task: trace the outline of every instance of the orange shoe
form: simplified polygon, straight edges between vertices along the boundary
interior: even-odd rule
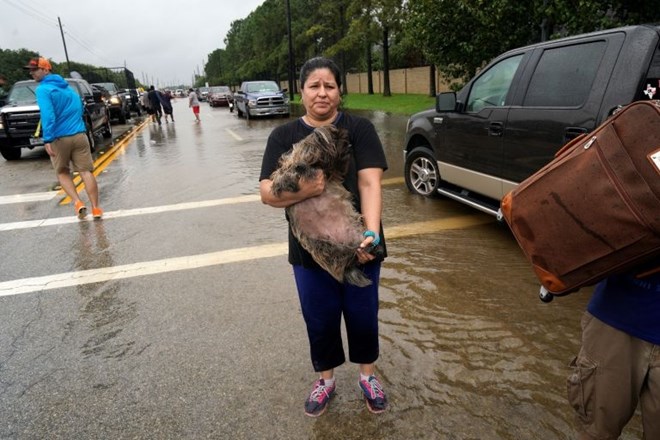
[[[102,217],[104,212],[101,208],[97,207],[92,209],[92,215],[94,219],[101,219]]]
[[[87,209],[85,205],[82,201],[78,200],[79,201],[75,202],[74,210],[76,214],[79,219],[84,219],[87,215]]]

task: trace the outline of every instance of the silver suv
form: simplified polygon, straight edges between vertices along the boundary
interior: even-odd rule
[[[290,114],[289,99],[286,93],[287,89],[281,89],[275,81],[246,81],[241,84],[240,88],[234,95],[234,101],[238,116],[240,117],[244,116],[249,119],[254,116],[281,115],[287,118]]]

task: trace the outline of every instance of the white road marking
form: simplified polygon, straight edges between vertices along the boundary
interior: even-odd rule
[[[50,200],[56,197],[59,191],[50,191],[46,192],[25,194],[10,195],[4,196],[0,196],[0,205],[7,204],[19,203],[39,201],[45,201]]]
[[[226,130],[234,139],[238,141],[242,141],[244,140],[242,137],[232,130],[227,128]]]
[[[0,282],[0,297],[28,293],[39,292],[55,289],[162,273],[194,269],[211,266],[286,255],[288,251],[288,243],[283,242],[257,246],[227,250],[204,254],[170,258],[102,268],[71,272]],[[385,236],[392,239],[438,232],[444,230],[465,228],[493,222],[493,218],[484,214],[475,214],[434,220],[390,227],[385,229]]]
[[[103,218],[106,219],[126,217],[139,215],[154,214],[192,209],[203,208],[239,203],[259,201],[260,195],[247,195],[230,198],[201,201],[159,206],[154,207],[112,211],[104,213]],[[5,223],[0,223],[0,232],[5,231],[66,224],[71,223],[76,223],[82,221],[72,215],[67,217]],[[87,215],[86,221],[93,221],[91,215]]]
[[[173,258],[95,269],[63,273],[45,276],[14,280],[0,283],[0,297],[75,286],[79,285],[109,281],[162,273],[200,268],[215,265],[232,263],[249,260],[285,255],[288,249],[287,243],[276,243],[253,247],[234,249],[204,254]]]

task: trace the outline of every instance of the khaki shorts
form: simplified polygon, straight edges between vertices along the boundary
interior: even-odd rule
[[[645,439],[660,439],[660,346],[635,338],[604,323],[586,311],[582,320],[582,346],[578,355],[570,364],[572,371],[567,380],[568,399],[576,414],[580,430],[579,439],[617,440],[624,427],[630,420],[639,404],[641,408]]]
[[[65,172],[69,170],[71,163],[73,171],[93,171],[93,161],[89,143],[85,132],[60,138],[51,143],[51,147],[56,156],[51,156],[51,162],[54,168],[57,173]]]

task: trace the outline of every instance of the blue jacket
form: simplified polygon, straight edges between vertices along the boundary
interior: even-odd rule
[[[40,110],[43,138],[45,143],[49,143],[59,138],[85,132],[86,128],[83,118],[83,107],[81,98],[60,75],[54,74],[48,74],[41,81],[36,91],[37,103]]]

